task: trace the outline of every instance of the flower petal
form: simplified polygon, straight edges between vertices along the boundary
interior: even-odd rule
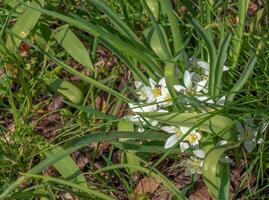
[[[189,71],[185,70],[184,77],[184,84],[186,87],[187,88],[192,88],[193,86],[191,75]]]
[[[135,84],[135,88],[137,88],[137,89],[141,87],[143,84],[143,83],[139,81],[135,81],[134,84]]]
[[[178,128],[174,126],[162,126],[161,129],[162,130],[168,133],[175,134],[176,133]]]
[[[181,142],[180,145],[181,152],[183,152],[189,148],[190,147],[188,143],[186,142]]]
[[[180,127],[180,129],[183,134],[183,135],[187,133],[190,129],[191,128],[185,127]]]
[[[160,80],[158,84],[162,86],[162,87],[166,87],[166,83],[165,78],[164,78],[160,79]]]
[[[223,71],[228,71],[229,69],[230,68],[224,65],[223,67]]]
[[[172,147],[177,143],[178,139],[177,135],[175,134],[171,136],[166,140],[164,148],[167,149],[171,148]]]
[[[207,80],[203,80],[199,82],[198,82],[196,86],[196,92],[199,93],[202,89],[206,88]]]
[[[197,157],[203,159],[205,156],[205,152],[201,149],[195,149],[197,150],[193,150],[193,154]]]
[[[254,148],[254,142],[250,140],[248,140],[244,142],[244,147],[249,154]]]
[[[197,60],[197,65],[203,69],[209,71],[209,63],[205,62],[206,61],[199,60],[198,62]]]
[[[226,98],[227,97],[223,96],[217,101],[217,105],[219,105],[224,106]]]
[[[174,85],[174,89],[178,92],[184,92],[186,89],[184,86],[180,85]]]
[[[154,88],[157,83],[151,78],[149,78],[150,87],[153,88]]]

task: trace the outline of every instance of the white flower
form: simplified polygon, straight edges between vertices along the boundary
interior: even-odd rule
[[[184,93],[185,95],[194,96],[198,94],[202,91],[202,89],[206,87],[207,80],[203,80],[198,82],[197,83],[193,82],[191,73],[190,72],[186,70],[184,74],[184,78],[183,81],[184,85],[174,85],[174,87],[176,91]]]
[[[164,148],[167,149],[173,147],[184,135],[188,133],[188,134],[180,144],[181,151],[183,152],[191,146],[195,146],[199,145],[199,141],[201,138],[201,134],[194,129],[189,134],[190,128],[184,127],[168,126],[164,126],[160,129],[168,133],[173,134],[166,140]]]
[[[261,143],[262,141],[261,139],[257,140],[257,132],[258,132],[257,128],[254,126],[254,122],[252,118],[248,118],[247,120],[246,118],[244,125],[243,125],[240,123],[236,123],[236,128],[239,133],[238,137],[239,141],[244,141],[244,143],[243,145],[247,152],[249,153],[254,149],[256,140],[258,141],[257,142],[257,143]]]
[[[134,114],[133,115],[129,115],[124,118],[136,124],[140,124],[144,125],[148,123],[152,126],[156,126],[158,123],[158,121],[150,119],[144,117],[144,118],[140,116],[139,113],[152,112],[156,112],[157,110],[157,105],[155,104],[151,105],[147,105],[143,106],[139,104],[135,104],[129,103],[129,106]],[[136,114],[137,112],[138,114]]]
[[[148,86],[146,86],[142,83],[138,81],[135,81],[135,85],[136,89],[138,89],[137,93],[141,101],[147,100],[148,103],[157,102],[159,106],[166,107],[171,105],[172,104],[171,97],[166,85],[165,78],[160,79],[160,80],[158,83],[153,80],[154,79],[149,78],[150,87]]]
[[[201,60],[197,60],[199,61],[196,61],[197,65],[202,68],[203,72],[205,75],[206,76],[208,77],[209,75],[209,63],[206,62]],[[223,71],[227,71],[230,69],[226,66],[223,66]]]
[[[224,106],[226,98],[227,97],[223,96],[216,101],[214,102],[210,97],[206,96],[198,96],[196,97],[199,101],[204,102],[210,104],[216,104],[214,105]]]
[[[184,167],[186,171],[184,172],[188,175],[197,174],[202,174],[202,172],[203,160],[195,157],[190,157],[189,159],[185,159],[181,164],[183,168]]]
[[[180,147],[182,152],[183,152],[189,148],[191,147],[195,147],[199,146],[199,143],[201,138],[201,134],[194,129],[195,130],[192,130],[184,140],[184,141],[180,143]]]

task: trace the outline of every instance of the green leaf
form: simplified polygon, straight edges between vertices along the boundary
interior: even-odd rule
[[[73,58],[86,67],[89,68],[94,71],[94,68],[91,61],[89,54],[87,50],[78,38],[70,29],[68,25],[64,25],[64,26],[59,27],[54,34],[54,37],[55,39]]]
[[[229,169],[225,169],[230,166],[226,165],[224,168],[220,165],[219,161],[224,152],[230,149],[237,147],[240,143],[233,145],[229,144],[221,145],[223,146],[218,146],[212,149],[207,153],[205,159],[204,157],[202,172],[203,177],[204,181],[207,186],[209,191],[215,199],[219,199],[219,196],[227,198],[226,197],[230,195],[228,194],[220,194],[220,192],[229,192],[229,177],[227,177],[231,174],[226,174],[226,175],[223,173],[227,173]]]
[[[249,2],[249,0],[241,0],[238,2],[239,14],[239,20],[236,32],[234,35],[233,41],[232,60],[232,67],[235,68],[237,64],[241,49],[241,46],[243,41],[243,37],[245,24],[245,20],[247,15],[247,11]]]
[[[62,95],[66,98],[72,102],[76,104],[78,104],[82,101],[83,97],[81,90],[71,83],[67,81],[58,78],[54,78],[49,80],[48,79],[47,84],[48,88],[55,92],[56,92]]]
[[[213,96],[215,84],[214,82],[215,80],[215,71],[216,53],[216,48],[214,44],[213,39],[211,36],[211,34],[207,33],[202,27],[194,18],[187,15],[187,17],[188,21],[192,24],[195,29],[199,34],[204,41],[209,55],[210,64],[209,75],[208,90],[210,95]]]
[[[74,161],[70,156],[67,156],[62,159],[53,164],[53,165],[60,174],[67,180],[75,183],[81,186],[81,187],[88,188],[86,179]],[[45,152],[46,157],[50,157],[57,153],[64,150],[63,149],[61,146],[57,146],[52,149]]]
[[[218,115],[207,114],[191,113],[181,113],[172,112],[168,113],[147,113],[149,114],[140,113],[142,116],[156,120],[168,124],[177,126],[190,127],[196,127],[202,131],[213,134],[213,135],[218,136],[228,141],[232,141],[236,140],[236,135],[232,132],[231,128],[233,127],[234,123],[232,120],[224,116]]]
[[[181,65],[183,65],[183,69],[184,69],[186,64],[185,61],[184,56],[184,52],[185,51],[181,52],[184,46],[180,30],[178,21],[173,9],[170,1],[167,1],[159,0],[161,4],[163,12],[167,15],[169,22],[170,27],[172,34],[174,50],[174,56],[180,53],[180,57]]]
[[[171,51],[170,49],[169,44],[166,43],[165,38],[167,38],[165,31],[163,32],[162,32],[160,24],[159,25],[152,13],[145,1],[146,0],[141,0],[143,6],[150,18],[154,28],[154,31],[156,31],[156,38],[158,39],[159,43],[160,46],[166,59],[169,59],[171,56]]]
[[[22,38],[26,38],[37,23],[41,15],[41,12],[34,10],[30,8],[27,8],[21,16],[20,16],[15,24],[12,28],[12,32],[21,37]],[[16,37],[14,38],[10,35],[8,35],[6,43],[7,48],[11,48],[13,47],[18,48],[21,42],[21,39]],[[36,0],[38,1],[32,1],[30,5],[38,8],[40,8],[44,6],[44,0]]]
[[[122,163],[131,164],[131,165],[135,165],[139,166],[140,165],[140,161],[139,157],[137,157],[134,151],[124,151],[123,154]],[[130,122],[125,120],[121,120],[118,124],[118,131],[134,131],[134,124]],[[128,141],[128,139],[121,139],[118,141]],[[130,172],[133,173],[136,171],[131,169],[130,168]]]
[[[146,35],[147,40],[148,40],[150,45],[152,49],[156,54],[157,56],[163,60],[167,59],[167,57],[166,53],[162,47],[161,42],[158,36],[156,29],[153,27],[154,28],[144,30],[144,34]],[[160,24],[159,27],[159,28],[163,36],[165,43],[166,47],[167,45],[168,47],[169,43],[166,33],[164,29]]]
[[[214,93],[212,93],[216,96],[219,96],[221,84],[221,81],[223,73],[223,69],[225,62],[229,45],[230,43],[231,38],[231,34],[229,33],[223,40],[221,44],[221,46],[218,52],[218,53],[215,70],[215,78]]]
[[[146,0],[147,5],[155,19],[158,19],[159,17],[159,12],[160,8],[158,0]]]
[[[121,18],[121,16],[119,16],[102,0],[88,0],[92,3],[105,13],[110,19],[115,26],[124,34],[130,38],[132,42],[132,40],[137,42],[141,44],[141,42],[137,36],[135,34],[127,25]]]
[[[240,90],[246,82],[247,80],[251,75],[255,66],[257,59],[258,58],[254,55],[249,61],[239,79],[233,87],[230,92],[230,95],[229,95],[227,100],[229,101],[233,101],[234,98],[237,92],[240,91]]]

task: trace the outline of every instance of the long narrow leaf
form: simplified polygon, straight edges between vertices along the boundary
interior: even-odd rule
[[[230,92],[230,95],[228,97],[228,101],[233,101],[234,98],[236,94],[243,86],[246,82],[247,80],[251,75],[255,66],[257,59],[257,57],[255,56],[253,56],[248,63],[245,68],[239,79],[233,87]]]
[[[65,49],[67,53],[69,53],[73,58],[86,67],[89,68],[94,71],[94,67],[93,66],[90,58],[89,53],[82,43],[81,42],[77,37],[70,29],[68,26],[64,25],[64,26],[59,27],[55,33],[54,32],[54,37],[57,42]]]

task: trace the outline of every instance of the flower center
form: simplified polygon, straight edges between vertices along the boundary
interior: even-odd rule
[[[181,130],[178,128],[175,134],[178,136],[181,136],[183,134]]]
[[[156,85],[153,90],[153,94],[156,98],[157,97],[161,96],[161,87]]]
[[[187,94],[191,96],[195,95],[194,94],[194,92],[192,88],[187,88],[186,91]]]
[[[190,134],[187,136],[187,140],[192,144],[196,141],[198,137],[194,134]]]

